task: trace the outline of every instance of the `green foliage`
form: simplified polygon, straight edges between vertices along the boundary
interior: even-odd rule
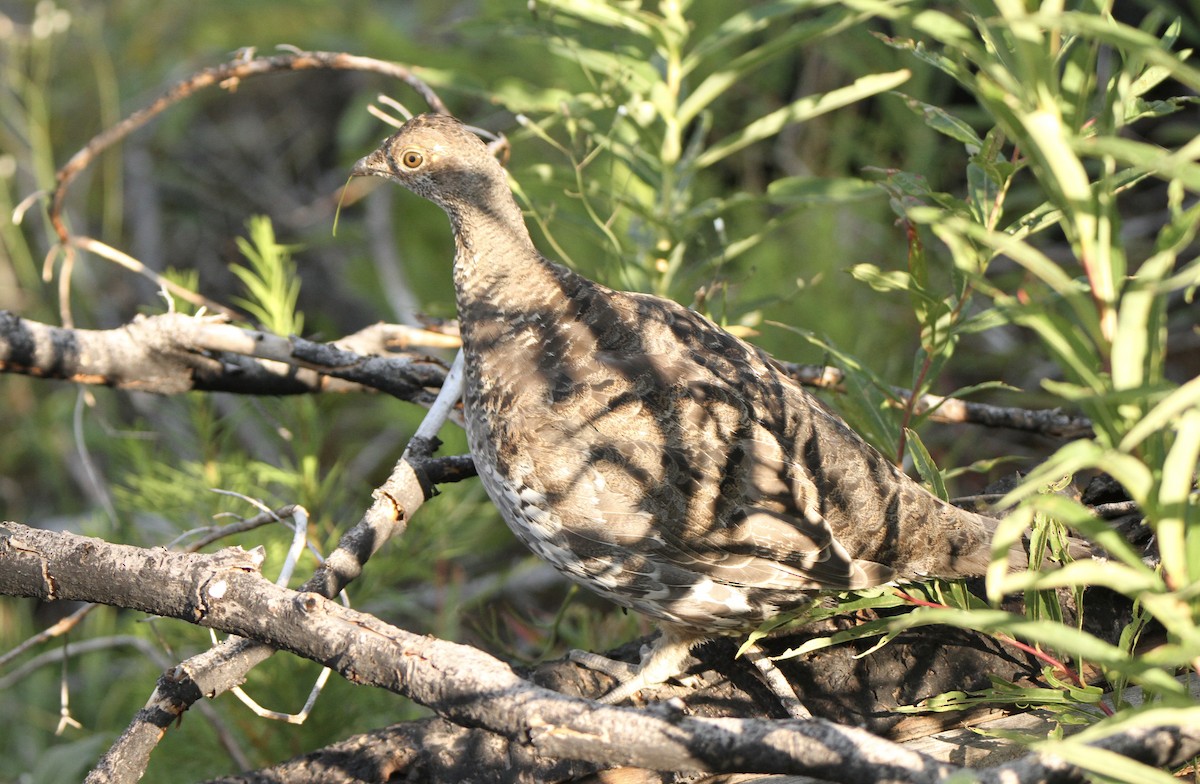
[[[967,3],[963,14],[924,9],[911,19],[921,40],[884,39],[944,72],[975,97],[993,125],[982,134],[945,110],[907,98],[908,105],[932,128],[963,145],[968,161],[965,196],[936,193],[912,175],[892,174],[885,183],[898,214],[940,239],[952,263],[952,291],[930,289],[927,257],[919,239],[907,272],[859,267],[855,276],[880,291],[906,291],[923,331],[914,391],[923,392],[961,335],[1004,322],[1020,325],[1036,335],[1065,378],[1044,383],[1048,392],[1085,412],[1095,424],[1095,437],[1066,444],[1028,476],[1001,504],[1011,508],[993,550],[1000,555],[1031,526],[1035,567],[1044,548],[1061,556],[1063,524],[1109,549],[1112,561],[1071,563],[1044,573],[1007,574],[1001,558],[994,563],[988,582],[989,599],[1024,590],[1026,616],[992,610],[923,608],[875,627],[888,635],[920,624],[941,623],[1010,635],[1073,659],[1100,665],[1113,683],[1142,685],[1153,704],[1177,707],[1193,705],[1174,673],[1200,662],[1200,526],[1196,485],[1200,438],[1200,386],[1195,379],[1178,387],[1165,379],[1168,297],[1189,297],[1200,282],[1200,264],[1183,256],[1200,227],[1200,210],[1184,204],[1200,183],[1193,142],[1175,150],[1126,139],[1128,124],[1174,112],[1194,99],[1184,96],[1150,100],[1146,93],[1170,80],[1193,90],[1199,73],[1171,50],[1180,26],[1170,23],[1159,38],[1096,12],[1043,13],[1022,3]],[[1064,479],[1099,471],[1110,474],[1131,494],[1157,536],[1163,567],[1154,569],[1078,502],[1052,491]],[[1107,586],[1137,603],[1140,613],[1116,647],[1064,623],[1054,587]],[[1164,183],[1166,220],[1148,257],[1132,258],[1122,243],[1120,197],[1151,177]],[[1007,686],[969,695],[947,695],[924,707],[941,710],[989,699],[1087,704],[1095,695],[1072,688],[1055,689],[1055,696]],[[1006,199],[1020,176],[1046,200],[1030,209],[1012,211]],[[1168,642],[1149,654],[1132,645],[1151,618],[1167,629]],[[1052,260],[1038,240],[1052,228],[1063,232],[1073,261]],[[1083,767],[1122,780],[1143,780],[1123,768],[1104,768],[1091,759]],[[917,448],[913,457],[923,476],[931,477],[928,454]],[[966,298],[983,298],[986,310],[967,318]],[[1081,747],[1065,740],[1072,761],[1082,761]],[[1102,723],[1126,726],[1126,710]],[[1023,274],[996,273],[1005,264],[1016,264]],[[1095,67],[1102,55],[1113,67],[1105,73]],[[1062,744],[1047,742],[1040,745],[1058,752]]]
[[[242,306],[268,331],[281,335],[298,335],[303,333],[303,316],[296,311],[301,281],[296,272],[296,266],[291,257],[293,248],[277,243],[271,221],[263,215],[248,220],[249,239],[237,237],[238,248],[249,264],[245,266],[234,265],[230,268],[246,287],[247,295],[235,301]]]
[[[568,95],[545,88],[503,92],[499,98],[522,118],[528,134],[552,146],[567,164],[535,169],[532,181],[543,180],[556,202],[565,193],[580,202],[587,223],[569,228],[590,232],[589,254],[602,247],[610,260],[605,274],[622,287],[690,297],[697,287],[719,288],[724,268],[761,244],[770,231],[793,220],[797,211],[817,205],[843,203],[873,195],[860,179],[798,177],[776,180],[765,193],[725,193],[713,183],[710,171],[746,147],[775,138],[782,130],[900,85],[911,76],[907,70],[867,75],[825,92],[804,96],[763,114],[740,115],[734,128],[726,128],[742,86],[802,47],[827,39],[865,20],[882,6],[872,3],[785,2],[742,10],[701,31],[686,15],[689,4],[663,3],[655,10],[602,3],[557,0],[537,4],[543,23],[519,28],[522,34],[544,40],[553,54],[575,65],[585,76],[588,87]],[[531,207],[533,218],[559,255],[571,262],[570,242],[559,242],[550,200],[533,192],[531,178],[523,176],[516,189]],[[732,219],[746,206],[776,213],[759,226]],[[696,299],[701,308],[715,306],[701,292]]]
[[[963,194],[936,191],[917,173],[881,171],[893,209],[909,227],[907,270],[860,262],[849,270],[856,279],[885,296],[905,295],[921,332],[910,385],[914,396],[928,393],[963,337],[1012,324],[1035,334],[1063,377],[1043,381],[1044,390],[1065,406],[1082,410],[1095,424],[1095,436],[1063,445],[1000,503],[1012,511],[1001,524],[987,587],[990,602],[1024,591],[1024,615],[992,609],[962,589],[925,588],[935,604],[812,640],[785,655],[800,655],[839,643],[878,637],[877,648],[907,629],[939,623],[1014,638],[1081,668],[1084,662],[1100,666],[1119,696],[1127,684],[1142,686],[1156,718],[1172,723],[1194,721],[1197,709],[1176,673],[1195,669],[1200,658],[1200,515],[1196,484],[1200,442],[1200,381],[1172,384],[1165,375],[1169,298],[1191,302],[1200,280],[1200,262],[1189,258],[1200,224],[1200,208],[1188,204],[1200,187],[1195,140],[1174,149],[1130,140],[1129,125],[1162,118],[1196,102],[1190,95],[1160,97],[1166,89],[1194,90],[1199,72],[1174,50],[1179,22],[1168,23],[1156,38],[1153,17],[1137,30],[1095,10],[1052,13],[1016,3],[972,2],[955,12],[910,7],[913,38],[879,36],[883,42],[941,71],[972,96],[982,110],[982,130],[946,109],[897,93],[930,128],[963,147]],[[942,695],[905,710],[958,710],[984,703],[1041,704],[1064,722],[1090,721],[1101,727],[1128,727],[1143,714],[1117,698],[1115,716],[1098,720],[1099,688],[1082,686],[1055,667],[1045,668],[1046,686],[1020,686],[997,681],[988,689]],[[875,370],[812,333],[801,332],[845,370],[855,423],[886,448],[905,449],[935,493],[946,498],[945,478],[916,432],[883,413],[901,406]],[[1073,478],[1106,472],[1131,494],[1157,537],[1163,565],[1153,568],[1103,521],[1061,491]],[[1057,588],[1071,588],[1082,625],[1084,588],[1107,587],[1134,602],[1135,616],[1115,646],[1065,622]],[[1121,240],[1122,200],[1148,192],[1162,194],[1164,222],[1151,249],[1139,258]],[[1088,759],[1079,739],[1026,739],[1111,780],[1138,781],[1170,778],[1128,761]],[[1069,529],[1108,550],[1110,560],[1070,562],[1064,541]],[[1033,572],[1009,574],[1001,556],[1030,529]],[[894,599],[875,592],[841,597],[839,608],[891,608]],[[1137,648],[1143,631],[1152,622],[1167,629],[1168,642],[1150,653]],[[1070,261],[1048,254],[1056,231],[1066,240]]]
[[[218,13],[141,3],[77,4],[65,18],[50,2],[37,4],[42,27],[6,35],[0,50],[0,210],[7,215],[27,191],[52,184],[55,164],[126,109],[119,96],[155,93],[187,67],[248,44],[350,49],[410,62],[448,95],[520,115],[513,184],[551,251],[608,282],[688,300],[737,329],[771,324],[791,360],[796,336],[847,374],[840,408],[867,437],[897,459],[906,455],[939,496],[966,470],[987,471],[1010,456],[968,453],[966,467],[938,469],[939,450],[919,414],[892,389],[898,377],[915,396],[954,385],[953,397],[1001,389],[1002,357],[968,381],[946,382],[950,369],[990,359],[963,347],[996,331],[1031,338],[1020,350],[1058,369],[1039,391],[1052,404],[1083,412],[1096,424],[1095,436],[1062,446],[1010,494],[996,554],[1030,528],[1036,555],[1060,562],[1062,527],[1106,547],[1112,558],[1011,576],[997,563],[984,601],[954,583],[905,588],[927,606],[811,641],[793,656],[854,639],[885,643],[906,629],[942,624],[991,632],[1052,652],[1075,671],[1085,662],[1101,667],[1117,694],[1116,712],[1076,737],[1027,740],[1109,780],[1148,781],[1163,774],[1082,746],[1087,739],[1151,722],[1196,723],[1196,708],[1174,676],[1200,658],[1200,538],[1195,481],[1200,442],[1200,381],[1170,381],[1167,351],[1171,299],[1193,304],[1200,264],[1191,259],[1200,222],[1195,121],[1171,144],[1144,132],[1195,108],[1198,79],[1179,24],[1151,13],[1138,28],[1112,18],[1104,4],[985,2],[946,4],[793,0],[734,7],[720,2],[611,3],[588,0],[546,0],[532,6],[494,3],[464,26],[459,4],[353,4],[355,12],[269,3]],[[194,396],[150,406],[104,392],[72,431],[76,393],[36,393],[27,379],[5,378],[3,478],[31,489],[19,515],[79,514],[96,506],[82,493],[62,493],[63,466],[87,453],[113,481],[119,532],[90,517],[70,522],[127,541],[159,544],[243,505],[210,492],[217,487],[311,510],[313,536],[324,550],[361,511],[381,470],[359,453],[370,442],[393,457],[418,413],[364,398],[243,401]],[[594,649],[632,632],[637,621],[578,600],[539,606],[504,598],[502,578],[480,591],[478,577],[510,562],[511,542],[476,485],[446,488],[354,585],[356,606],[440,635],[482,638],[518,659],[532,660],[570,645]],[[70,672],[81,682],[139,684],[110,694],[73,688],[73,709],[89,726],[55,743],[57,673],[46,670],[0,696],[0,713],[31,718],[3,727],[16,754],[0,756],[0,777],[70,775],[41,760],[88,756],[100,734],[120,731],[161,668],[116,654],[73,661]],[[242,288],[231,295],[262,328],[284,335],[331,328],[344,313],[294,260],[328,242],[326,225],[286,246],[274,234],[298,235],[278,216],[250,219],[239,262],[219,261]],[[237,718],[259,763],[400,717],[395,699],[338,685],[347,711],[322,709],[303,730]],[[1164,556],[1157,570],[1079,503],[1053,489],[1101,470],[1114,476],[1144,510]],[[40,268],[50,232],[0,226],[0,304],[37,319],[58,311]],[[943,695],[912,709],[949,710],[986,702],[1052,707],[1063,723],[1095,719],[1096,691],[1048,666],[1043,684]],[[1105,586],[1133,600],[1136,617],[1114,645],[1063,622],[1057,589]],[[412,279],[427,308],[446,311],[445,222],[413,219],[424,206],[405,201],[404,240],[414,270],[428,256],[435,271]],[[153,134],[152,152],[188,150],[193,124],[215,123],[225,152],[232,106],[259,119],[266,110],[230,92],[167,116]],[[113,238],[145,216],[126,213],[119,149],[98,161],[96,187],[79,194],[89,222]],[[205,723],[190,718],[153,763],[176,778],[229,767]],[[143,634],[178,658],[208,644],[190,628],[102,611],[80,634]],[[812,605],[791,624],[856,610],[896,611],[907,600],[887,588]],[[1129,199],[1152,199],[1164,217],[1151,248],[1135,247],[1121,233]],[[253,674],[253,684],[278,704],[295,703],[296,668],[274,662]],[[356,111],[348,113],[334,156],[353,161],[377,135]],[[369,298],[379,295],[375,270],[362,262],[336,271]],[[208,175],[187,153],[162,182],[179,189]],[[187,267],[201,259],[166,253],[188,284],[210,294],[219,283]],[[288,546],[281,529],[266,529],[240,542],[266,545],[273,566]],[[30,634],[33,620],[0,606],[7,645]],[[75,296],[77,314],[111,325],[104,299]],[[996,610],[995,601],[1014,590],[1027,592],[1025,613]],[[1147,653],[1138,644],[1154,624],[1167,629],[1167,643]],[[199,227],[222,236],[252,211]],[[1150,700],[1135,710],[1122,697],[1127,686],[1141,686]],[[99,285],[146,310],[146,303],[104,277]],[[899,241],[885,228],[884,201],[899,220]],[[194,219],[180,207],[168,235]],[[464,450],[461,434],[446,433],[447,450]],[[336,242],[354,244],[353,224]]]

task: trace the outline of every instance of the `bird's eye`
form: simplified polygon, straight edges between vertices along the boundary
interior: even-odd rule
[[[422,153],[416,150],[410,149],[402,152],[401,157],[401,161],[404,167],[410,169],[415,169],[421,166],[424,161],[424,157]]]

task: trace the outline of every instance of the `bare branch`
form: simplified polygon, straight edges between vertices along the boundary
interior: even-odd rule
[[[260,58],[240,56],[230,62],[204,69],[172,87],[153,102],[95,136],[56,172],[57,183],[51,199],[50,218],[61,243],[68,244],[70,235],[62,219],[62,208],[69,188],[76,176],[90,165],[95,157],[166,109],[200,90],[216,85],[230,91],[236,90],[240,80],[263,75],[317,69],[370,71],[401,80],[418,92],[435,112],[449,113],[437,93],[404,65],[345,53],[298,51]]]
[[[109,330],[64,329],[28,320],[0,310],[0,371],[164,394],[175,394],[195,390],[264,395],[281,395],[372,388],[426,407],[432,403],[446,373],[444,364],[431,357],[405,351],[385,357],[365,356],[326,344],[225,325],[221,317],[194,317],[173,313],[138,318],[120,328]]]
[[[1036,433],[1049,437],[1068,439],[1089,436],[1092,431],[1092,423],[1085,417],[1069,415],[1059,409],[1029,409],[999,406],[928,394],[919,398],[913,413],[922,414],[932,411],[928,418],[942,423],[964,423]],[[844,371],[827,365],[804,365],[781,361],[782,366],[793,379],[804,385],[824,389],[839,390],[845,379]],[[912,391],[899,387],[891,387],[889,391],[900,404],[908,404]]]
[[[799,773],[833,781],[879,782],[944,780],[959,769],[860,730],[819,719],[796,721],[691,717],[670,712],[669,704],[654,712],[605,706],[533,685],[502,662],[475,649],[411,633],[308,592],[294,592],[271,584],[258,573],[262,553],[232,548],[210,555],[173,553],[112,544],[97,539],[12,525],[0,543],[0,593],[49,599],[101,601],[168,616],[269,643],[331,667],[355,682],[374,685],[409,696],[460,726],[486,728],[545,764],[527,774],[531,778],[556,766],[555,760],[578,760],[604,765],[625,764],[660,770]],[[1200,751],[1200,728],[1165,727],[1131,731],[1099,741],[1096,746],[1127,751],[1154,765],[1170,764]],[[1075,780],[1076,772],[1059,759],[1030,756],[1001,769],[980,773],[986,781],[1009,780],[1015,771],[1023,782]]]
[[[274,585],[259,574],[262,552],[229,548],[210,555],[147,550],[67,533],[43,531],[12,523],[9,534],[0,545],[0,593],[51,600],[98,601],[180,619],[270,644],[332,667],[352,681],[384,687],[430,706],[454,722],[468,726],[485,726],[545,757],[632,764],[663,769],[729,771],[859,773],[858,781],[936,780],[954,770],[864,732],[819,720],[800,723],[662,716],[632,709],[603,706],[538,687],[518,677],[506,664],[475,649],[408,632],[308,592],[294,592]]]
[[[475,466],[457,458],[435,460],[430,457],[439,444],[431,434],[438,432],[461,393],[461,384],[452,372],[419,431],[423,437],[413,439],[387,481],[374,493],[374,502],[356,526],[342,536],[338,546],[301,590],[332,598],[360,574],[364,564],[387,540],[404,532],[411,515],[434,492],[431,477],[440,480],[452,475],[471,476]],[[275,648],[252,639],[229,640],[181,664],[161,677],[148,702],[88,777],[89,782],[136,781],[145,769],[152,751],[172,722],[203,696],[212,697],[240,685],[249,671],[274,653]]]

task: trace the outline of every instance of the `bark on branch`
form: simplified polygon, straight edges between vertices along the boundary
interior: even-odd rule
[[[239,328],[223,322],[223,316],[193,317],[175,313],[138,317],[122,327],[108,330],[64,329],[25,319],[6,311],[0,311],[0,371],[169,395],[192,391],[217,391],[257,395],[281,395],[350,390],[376,389],[419,405],[430,406],[445,377],[445,365],[437,358],[405,350],[385,356],[362,354],[334,345]],[[381,354],[389,350],[387,336],[379,325],[340,342]]]
[[[415,699],[459,726],[482,728],[503,738],[524,763],[522,780],[542,779],[598,765],[623,764],[658,770],[797,773],[831,781],[884,782],[940,782],[960,769],[858,729],[823,720],[779,721],[685,716],[666,705],[651,711],[604,706],[537,686],[498,660],[474,648],[411,633],[306,591],[293,591],[273,585],[259,574],[262,552],[230,548],[208,555],[139,548],[9,523],[0,534],[0,593],[51,600],[97,601],[179,619],[263,642],[329,666],[354,682],[378,686]],[[1144,728],[1105,739],[1096,746],[1127,752],[1155,766],[1175,764],[1200,752],[1200,728]],[[1018,771],[1022,782],[1074,780],[1077,773],[1059,760],[1032,755],[1008,766],[976,773],[984,781],[998,781]]]

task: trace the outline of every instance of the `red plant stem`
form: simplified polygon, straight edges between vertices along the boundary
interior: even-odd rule
[[[1020,641],[1004,633],[991,633],[994,638],[1015,648],[1051,666],[1060,676],[1081,688],[1086,688],[1087,684],[1082,680],[1078,674],[1064,663],[1039,648]],[[946,605],[915,597],[903,590],[895,589],[898,595],[905,601],[918,606],[942,609],[952,609]],[[1099,709],[1108,716],[1114,715],[1112,709],[1103,703],[1098,703]]]

